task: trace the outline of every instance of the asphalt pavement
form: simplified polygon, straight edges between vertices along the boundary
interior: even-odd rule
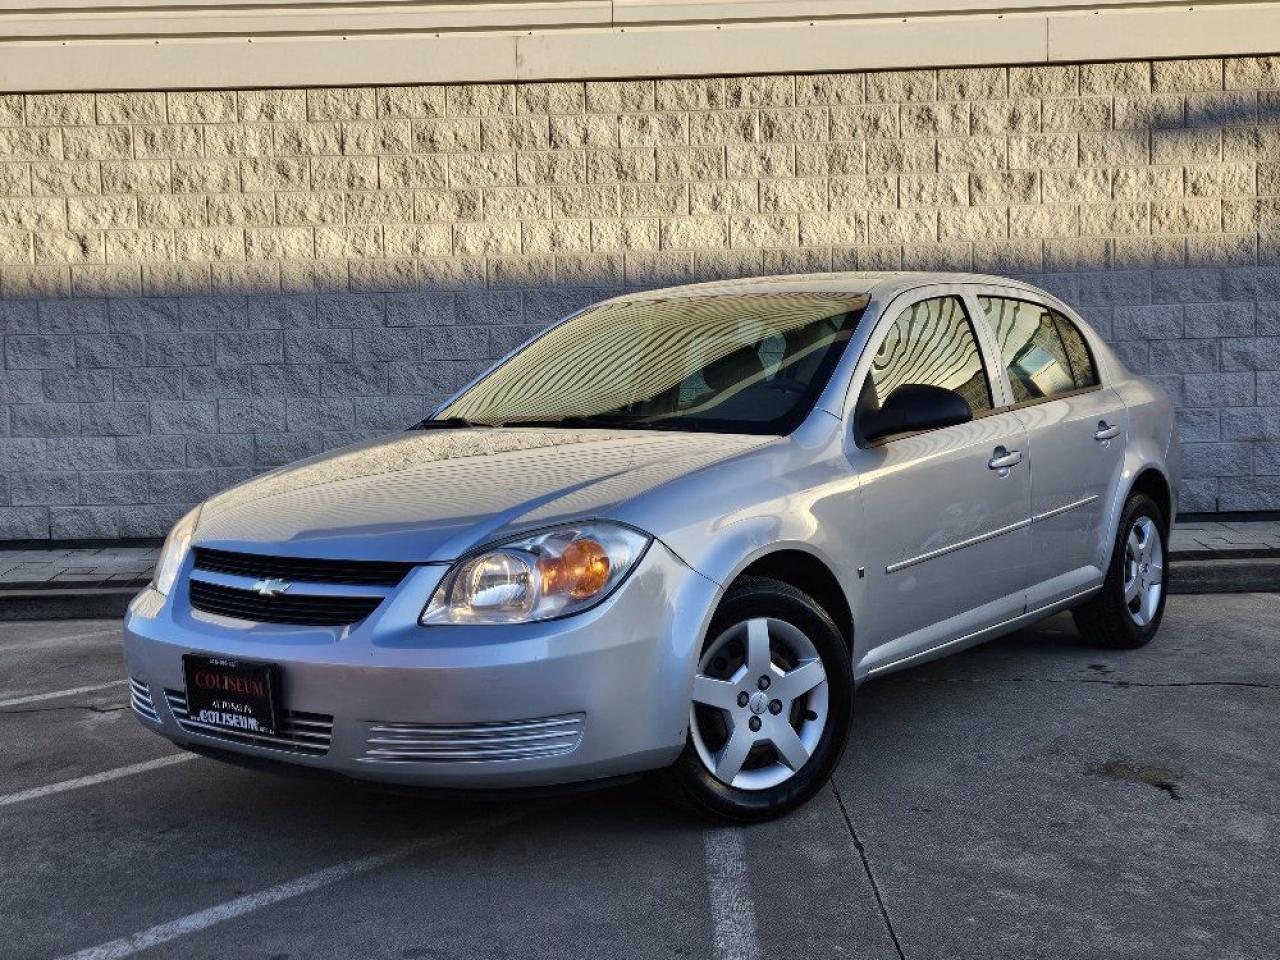
[[[482,802],[381,794],[338,783],[272,776],[190,757],[143,729],[128,710],[115,623],[67,620],[0,623],[0,956],[8,960],[59,958],[512,958],[709,958],[715,960],[846,957],[903,960],[990,958],[1275,958],[1280,943],[1280,601],[1272,594],[1171,597],[1162,633],[1148,649],[1119,653],[1091,646],[1064,617],[954,657],[871,682],[859,691],[853,740],[830,789],[789,819],[747,828],[711,826],[661,788],[645,783],[554,799]]]

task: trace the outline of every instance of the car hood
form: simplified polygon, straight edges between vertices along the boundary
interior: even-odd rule
[[[368,442],[294,464],[246,482],[208,500],[201,509],[194,540],[199,545],[303,557],[435,562],[452,560],[481,543],[523,530],[578,518],[607,516],[611,508],[669,481],[776,438],[738,435],[617,430],[520,429],[412,431]]]

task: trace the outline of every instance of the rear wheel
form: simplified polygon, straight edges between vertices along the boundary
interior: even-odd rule
[[[1120,521],[1110,563],[1102,591],[1088,602],[1073,610],[1073,617],[1081,633],[1087,638],[1115,648],[1135,648],[1145,645],[1154,637],[1162,618],[1165,604],[1167,580],[1167,524],[1162,512],[1154,500],[1145,494],[1135,493],[1128,500]]]
[[[805,593],[772,578],[743,578],[728,591],[714,617],[695,672],[687,746],[675,766],[675,774],[689,796],[705,810],[722,818],[741,821],[763,820],[783,814],[805,802],[826,783],[846,744],[852,709],[852,672],[845,640],[827,613]]]

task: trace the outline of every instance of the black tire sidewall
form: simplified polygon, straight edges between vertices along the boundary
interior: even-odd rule
[[[776,787],[755,791],[736,789],[717,780],[703,765],[690,738],[672,770],[689,795],[703,810],[721,818],[738,821],[756,821],[776,817],[804,803],[823,787],[841,756],[847,742],[853,707],[853,686],[850,656],[844,637],[823,609],[804,593],[782,582],[753,577],[729,589],[711,621],[698,655],[730,626],[762,616],[788,622],[805,633],[818,651],[828,678],[828,714],[826,727],[808,763],[800,771]]]

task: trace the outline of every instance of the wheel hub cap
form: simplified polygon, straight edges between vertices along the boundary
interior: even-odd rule
[[[1125,540],[1124,603],[1132,621],[1141,628],[1151,623],[1158,611],[1163,589],[1163,548],[1160,533],[1153,518],[1140,516],[1135,519]]]
[[[799,628],[782,620],[760,617],[730,627],[708,645],[698,664],[690,710],[690,740],[705,768],[720,781],[740,790],[768,789],[790,778],[807,763],[825,731],[829,684],[816,646]]]

